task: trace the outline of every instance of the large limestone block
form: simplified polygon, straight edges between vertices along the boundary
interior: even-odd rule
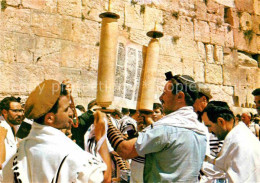
[[[201,62],[194,62],[194,78],[196,82],[205,82],[205,68],[204,70],[205,64]]]
[[[254,8],[254,12],[256,15],[260,15],[260,4],[259,0],[254,0],[254,5],[253,3]]]
[[[206,51],[205,44],[201,42],[199,42],[197,43],[199,58],[200,56],[200,61],[205,62],[206,60]]]
[[[207,44],[206,47],[206,59],[207,63],[214,63],[214,55],[213,57],[214,50],[214,46],[209,44]]]
[[[196,18],[199,20],[207,21],[208,20],[207,17],[207,4],[206,6],[205,1],[199,0],[195,2],[196,9],[195,13],[196,11]]]
[[[182,59],[182,63],[183,69],[182,73],[186,75],[188,75],[192,77],[194,77],[194,62],[192,60]]]
[[[219,25],[216,23],[211,22],[209,23],[210,29],[210,40],[211,44],[215,44],[219,45],[224,46],[224,42],[223,39],[225,34],[224,30],[225,31],[224,27],[223,25]]]
[[[60,39],[56,39],[43,37],[37,37],[36,40],[36,45],[34,54],[34,58],[33,62],[38,64],[39,65],[45,65],[60,66],[61,64],[61,45],[62,41]]]
[[[153,30],[155,25],[155,22],[157,22],[157,27],[159,31],[162,31],[161,23],[163,22],[163,13],[162,11],[155,8],[145,7],[144,20],[144,30],[147,31]]]
[[[57,1],[51,0],[23,0],[22,3],[22,4],[24,8],[35,9],[43,12],[50,13],[57,13]]]
[[[250,30],[252,30],[253,23],[252,21],[252,17],[249,13],[245,12],[243,12],[241,17],[240,18],[240,27],[241,27],[243,31]]]
[[[147,31],[140,30],[136,29],[131,29],[130,31],[130,35],[129,39],[132,41],[141,45],[145,45],[147,46],[150,40],[150,37],[146,36]]]
[[[206,83],[217,84],[222,84],[223,82],[223,74],[221,65],[211,64],[206,64],[205,67],[205,81]]]
[[[71,24],[72,22],[72,28],[70,37],[73,42],[83,43],[88,45],[92,45],[95,46],[100,40],[100,27],[98,22],[87,20],[82,21],[82,20],[75,18],[73,18]]]
[[[17,38],[14,33],[11,33],[2,31],[0,35],[1,40],[0,49],[0,61],[7,62],[9,63],[12,62],[16,61],[16,52]]]
[[[93,46],[86,45],[75,43],[74,43],[67,41],[63,41],[61,45],[61,66],[64,67],[74,68],[81,69],[87,69],[89,68],[90,60],[93,56],[93,54],[98,54],[97,49],[98,51],[97,47]]]
[[[1,26],[0,26],[2,30],[18,32],[23,33],[30,33],[30,23],[31,19],[30,14],[30,10],[28,9],[19,9],[8,6],[1,14]]]
[[[193,61],[201,61],[200,54],[198,50],[197,43],[193,40],[188,37],[181,37],[177,42],[176,47],[176,51],[180,57],[186,60]]]
[[[39,36],[45,36],[50,37],[57,38],[61,36],[61,30],[67,28],[62,25],[63,18],[59,15],[55,14],[48,14],[44,13],[34,10],[32,10],[31,17],[31,29],[33,33]]]
[[[223,47],[221,46],[215,45],[214,48],[214,57],[215,63],[220,64],[222,65],[223,63],[223,55],[224,57],[223,52]]]
[[[206,21],[194,20],[194,33],[195,41],[201,41],[199,42],[209,43],[210,41],[210,31],[208,23]]]
[[[182,74],[182,70],[183,64],[181,61],[181,58],[169,56],[160,56],[160,58],[158,64],[158,68],[157,77],[163,77],[165,80],[165,75],[163,74],[169,71],[172,71],[173,75],[180,74]]]
[[[144,12],[141,13],[140,10],[141,12],[141,6],[139,5],[132,6],[127,4],[125,6],[125,26],[130,27],[136,29],[143,29],[144,24],[143,20],[144,22],[143,14]]]
[[[226,24],[224,28],[225,30],[225,35],[224,39],[225,37],[225,43],[224,41],[225,47],[233,48],[234,46],[234,38],[233,33],[234,35],[233,28],[231,26],[227,25]]]
[[[181,30],[180,35],[183,37],[185,37],[185,39],[189,39],[194,40],[194,28],[193,19],[189,17],[184,16],[180,16],[182,17],[178,17],[180,18]]]
[[[253,13],[254,7],[253,0],[235,0],[235,4],[237,9],[238,9],[238,11],[244,12]]]
[[[232,106],[234,104],[233,100],[233,96],[234,92],[233,91],[233,87],[227,86],[215,85],[211,84],[207,84],[207,88],[208,86],[211,90],[211,95],[213,96],[212,100],[223,101],[227,102],[229,106]]]
[[[241,72],[240,74],[236,67],[223,66],[223,83],[224,85],[233,86],[238,84],[239,82],[239,75],[243,75],[242,74]]]
[[[17,6],[21,3],[20,0],[6,0],[7,5],[16,6]]]
[[[260,35],[260,15],[254,15],[253,17],[252,15],[253,22],[252,20],[253,24],[252,22],[252,28],[253,32],[254,32],[259,35]],[[259,7],[260,5],[260,0],[259,2]]]
[[[257,35],[251,31],[241,31],[237,29],[234,29],[234,47],[238,49],[238,50],[245,51],[249,53],[253,53],[253,54],[257,53],[257,49],[258,45],[257,40]]]
[[[181,28],[180,23],[181,25],[179,17],[177,17],[173,16],[171,12],[163,12],[163,22],[162,24],[163,28],[163,33],[164,31],[165,35],[168,35],[173,36],[177,38],[180,37],[180,32]]]
[[[235,4],[234,0],[227,0],[229,1],[225,0],[216,0],[217,3],[224,5],[228,7],[230,7],[235,8]]]
[[[163,3],[160,3],[157,5],[158,9],[165,10],[163,11],[169,12],[173,12],[171,11],[175,12],[179,10],[179,1],[169,0],[164,0]],[[152,2],[151,0],[150,2]]]
[[[35,37],[27,34],[18,34],[16,35],[17,37],[16,52],[16,56],[17,62],[30,63],[34,62],[33,61],[35,46]]]
[[[240,66],[251,67],[258,67],[258,65],[257,61],[247,55],[244,54],[240,52],[238,52],[238,62]]]
[[[159,41],[160,45],[160,55],[164,55],[176,57],[179,57],[179,53],[176,50],[176,46],[173,40],[173,37],[168,35],[163,36]]]
[[[105,12],[105,4],[107,4],[107,2],[105,1],[96,1],[82,0],[82,18],[90,20],[99,21],[101,21],[101,18],[99,18],[99,14]],[[112,8],[112,10],[114,13],[113,9],[113,5]],[[117,14],[120,12],[114,12],[117,13]],[[121,18],[121,15],[120,16]]]
[[[196,12],[195,11],[197,7],[195,2],[197,1],[195,0],[179,0],[179,9],[180,15],[192,17],[196,16]]]
[[[80,18],[82,17],[81,10],[81,4],[82,4],[81,0],[57,0],[57,5],[58,13],[62,15],[66,15],[76,17],[80,17]]]

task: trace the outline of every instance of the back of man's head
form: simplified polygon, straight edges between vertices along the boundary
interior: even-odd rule
[[[226,121],[232,121],[230,120],[234,119],[234,115],[232,111],[230,109],[227,103],[222,101],[210,101],[206,107],[203,112],[205,113],[206,112],[209,119],[211,121],[214,123],[217,123],[217,119],[220,117],[224,119]]]
[[[129,113],[130,113],[128,108],[122,108],[121,113],[124,115],[129,115]]]
[[[82,105],[77,105],[76,108],[79,109],[82,113],[86,112],[84,106]]]

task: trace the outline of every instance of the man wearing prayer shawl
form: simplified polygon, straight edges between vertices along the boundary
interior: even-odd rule
[[[111,170],[109,153],[108,153],[106,141],[101,142],[101,146],[98,152],[103,159],[102,160],[84,151],[75,143],[59,130],[62,129],[69,129],[71,128],[73,112],[70,107],[70,98],[68,89],[70,85],[62,84],[54,80],[44,80],[29,96],[25,105],[25,116],[30,119],[34,120],[31,131],[27,138],[20,142],[18,150],[14,157],[4,166],[3,173],[4,182],[31,182],[35,183],[68,182],[110,182],[111,178]],[[105,129],[99,129],[97,128],[95,132],[97,141],[103,139],[101,135]],[[103,120],[103,114],[99,112],[95,113],[95,120]]]
[[[255,182],[260,182],[260,144],[258,140],[250,130],[243,122],[235,123],[235,118],[233,113],[230,109],[226,102],[216,101],[211,101],[207,106],[204,111],[202,118],[209,131],[213,133],[217,136],[219,140],[224,140],[222,148],[220,152],[215,159],[206,158],[209,162],[207,167],[204,167],[203,172],[207,175],[214,178],[227,178],[229,182],[241,183],[248,182],[250,183]],[[224,172],[224,177],[222,177]]]

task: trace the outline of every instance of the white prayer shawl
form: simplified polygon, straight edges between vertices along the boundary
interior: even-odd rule
[[[63,133],[59,130],[52,127],[33,123],[31,132],[28,137],[21,141],[14,162],[18,164],[12,167],[13,161],[12,158],[3,169],[3,174],[4,182],[14,182],[13,172],[19,172],[18,179],[21,179],[23,183],[31,182],[36,183],[50,183],[57,174],[58,168],[59,168],[64,157],[67,156],[62,165],[58,178],[58,182],[103,182],[103,173],[106,169],[106,165],[99,159],[84,151]]]
[[[239,122],[239,124],[232,129],[225,138],[223,146],[218,156],[215,160],[215,166],[210,164],[202,171],[206,174],[213,178],[223,178],[222,176],[225,171],[228,182],[243,183],[247,182],[251,183],[260,182],[260,144],[258,140],[243,122]]]
[[[185,106],[187,107],[183,107],[174,112],[169,114],[157,121],[158,122],[153,123],[153,126],[162,125],[166,125],[184,128],[188,129],[200,134],[206,135],[208,132],[208,131],[204,124],[200,123],[197,118],[198,118],[196,113],[193,111],[193,107],[189,106]]]
[[[4,141],[5,145],[5,150],[6,154],[5,157],[5,161],[2,166],[4,166],[9,159],[11,159],[12,156],[16,153],[17,149],[17,142],[18,142],[16,137],[14,135],[10,126],[0,114],[0,126],[6,129],[7,131],[6,137]],[[2,180],[2,170],[0,170],[0,183]]]

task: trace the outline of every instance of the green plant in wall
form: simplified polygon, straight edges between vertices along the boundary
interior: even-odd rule
[[[253,37],[253,30],[245,30],[244,33],[244,37],[249,40],[250,43]]]
[[[5,10],[7,8],[7,4],[6,0],[2,0],[1,3],[1,10]]]

